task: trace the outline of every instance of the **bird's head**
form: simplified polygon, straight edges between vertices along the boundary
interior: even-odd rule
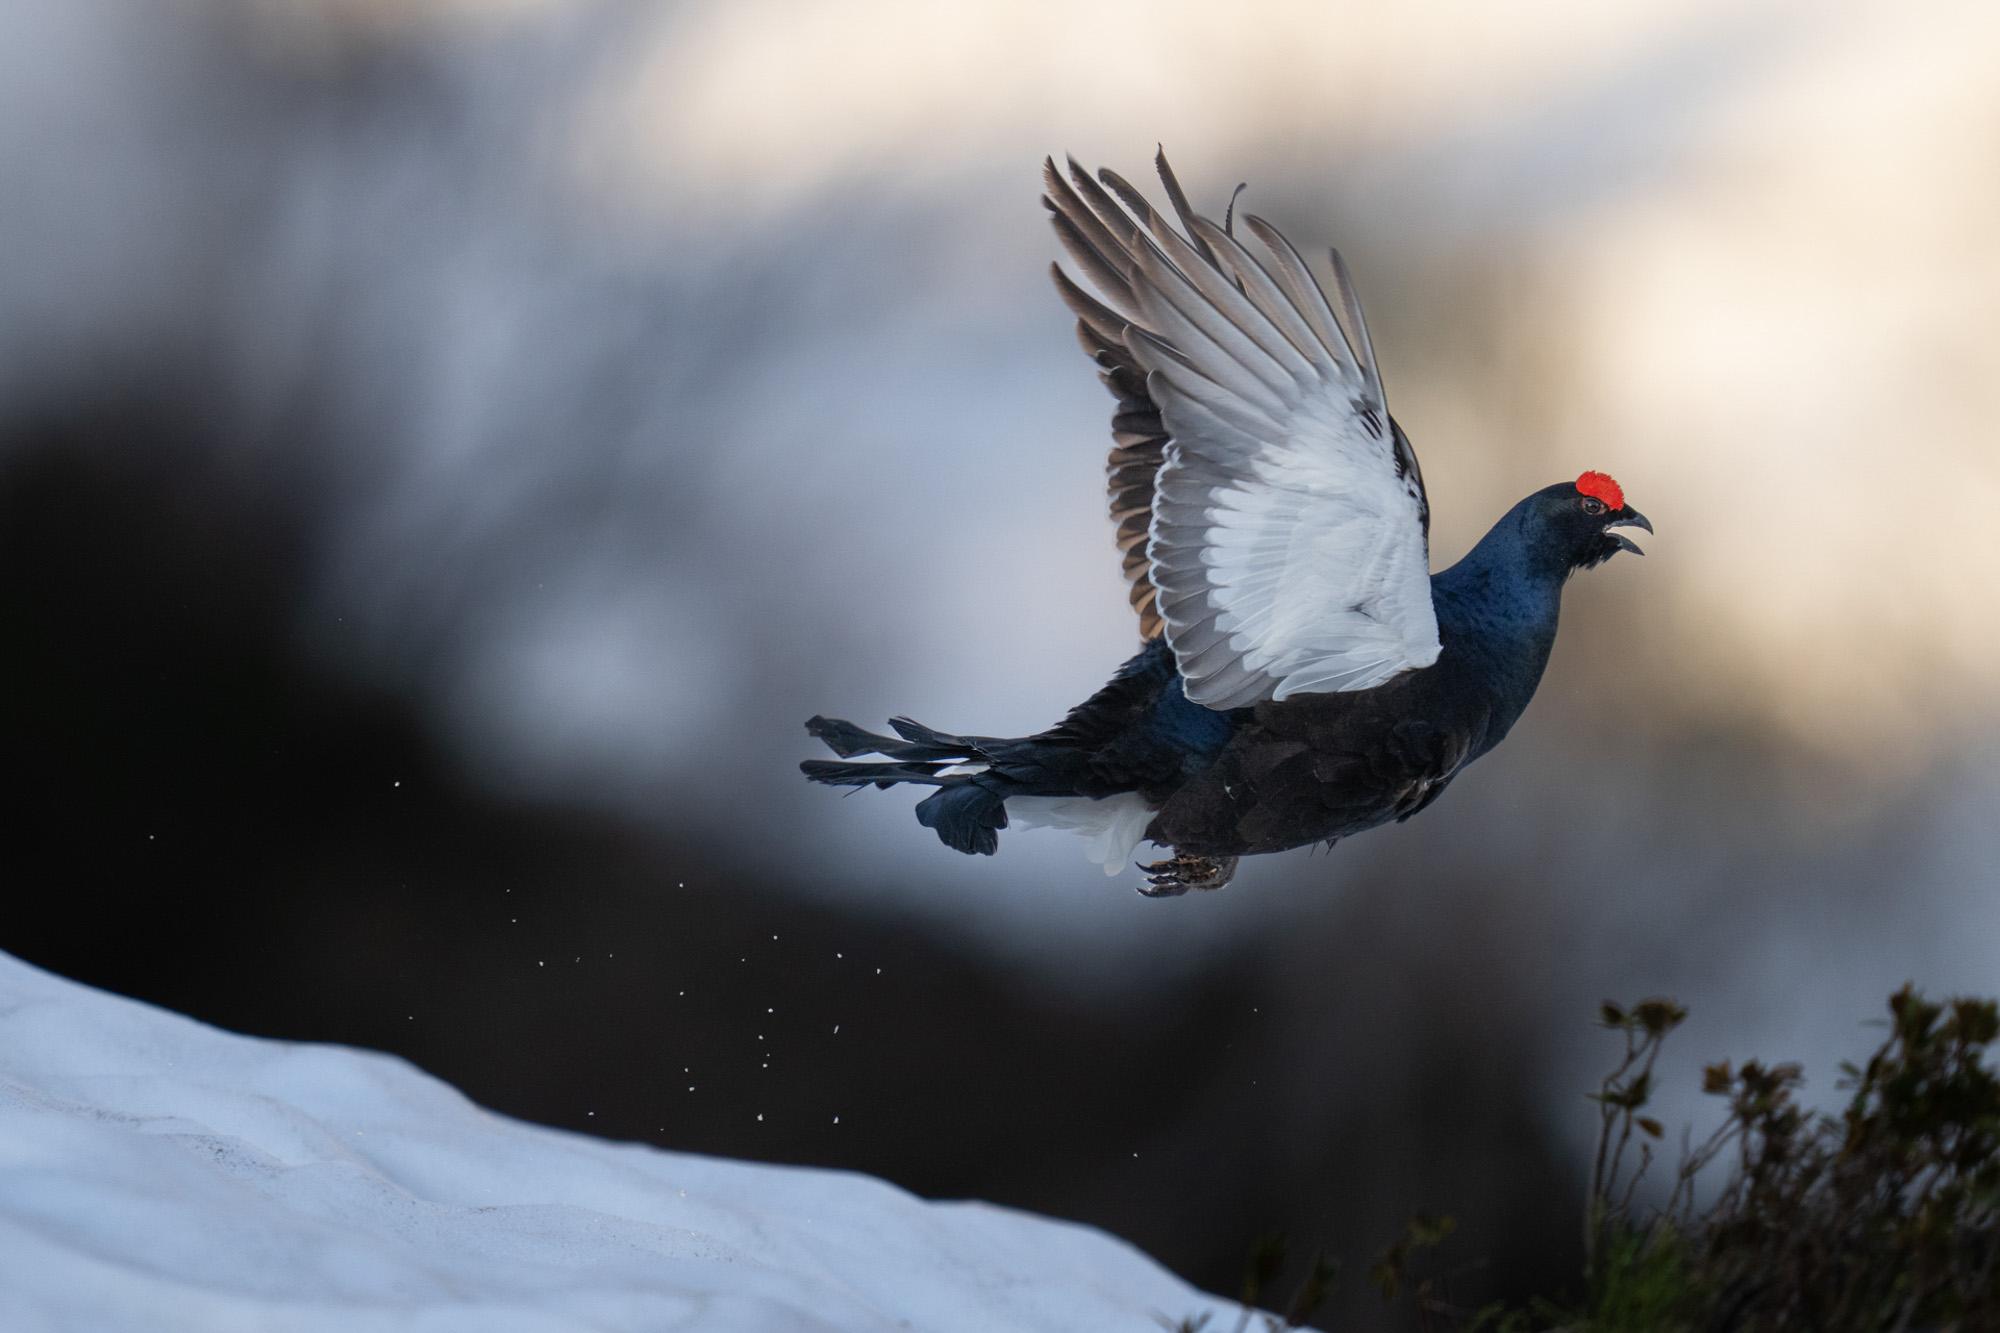
[[[1637,527],[1650,533],[1654,530],[1645,516],[1627,504],[1620,486],[1607,474],[1588,470],[1574,481],[1554,484],[1528,497],[1523,516],[1527,539],[1548,564],[1564,575],[1600,565],[1622,550],[1643,556],[1640,546],[1614,528]]]

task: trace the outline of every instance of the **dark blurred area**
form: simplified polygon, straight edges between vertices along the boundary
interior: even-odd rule
[[[1556,1290],[1576,1267],[1592,1088],[1612,1049],[1589,1025],[1597,1000],[1673,992],[1695,1015],[1661,1070],[1663,1119],[1695,1117],[1700,1061],[1754,1053],[1830,1073],[1893,985],[2000,990],[1995,636],[1967,607],[1997,558],[1937,521],[1936,477],[1972,512],[2000,488],[1992,453],[1984,214],[1997,196],[1882,63],[1993,102],[1965,32],[1803,23],[1778,9],[1661,9],[1579,25],[1567,5],[1463,22],[1466,41],[1386,11],[1351,33],[1279,4],[1268,36],[1212,29],[1200,5],[1111,7],[1123,60],[1063,11],[879,2],[862,25],[766,5],[35,0],[0,19],[0,712],[12,782],[0,948],[61,973],[247,1032],[394,1050],[503,1113],[672,1149],[869,1171],[930,1197],[979,1197],[1107,1227],[1212,1291],[1234,1292],[1256,1238],[1276,1230],[1347,1265],[1327,1326],[1384,1319],[1361,1273],[1417,1211],[1459,1218],[1443,1263],[1462,1302]],[[1033,199],[1042,152],[1106,146],[1131,173],[1162,137],[1206,200],[1253,171],[1258,208],[1356,261],[1397,412],[1424,455],[1444,565],[1519,493],[1592,465],[1615,471],[1662,535],[1572,587],[1553,669],[1516,735],[1422,819],[1319,854],[1260,859],[1224,894],[1144,902],[1058,834],[1008,834],[992,861],[945,853],[892,793],[841,798],[797,779],[811,712],[1019,733],[1053,721],[1130,652],[1133,632],[1099,504],[1108,407],[1039,272],[1055,252]],[[1912,469],[1888,457],[1916,420],[1932,458]]]

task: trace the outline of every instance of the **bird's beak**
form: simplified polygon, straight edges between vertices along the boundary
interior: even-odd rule
[[[1619,527],[1638,527],[1651,534],[1654,530],[1649,520],[1640,512],[1627,506],[1621,510],[1613,520],[1605,525],[1607,529]],[[1621,534],[1607,533],[1613,542],[1621,549],[1643,557],[1644,552],[1637,544]]]

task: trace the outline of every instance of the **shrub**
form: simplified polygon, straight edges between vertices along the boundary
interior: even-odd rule
[[[1796,1100],[1802,1072],[1797,1064],[1717,1063],[1704,1069],[1703,1090],[1727,1102],[1723,1123],[1699,1145],[1685,1143],[1667,1204],[1643,1217],[1632,1201],[1663,1129],[1644,1113],[1659,1047],[1686,1014],[1670,1001],[1650,1000],[1627,1010],[1607,1003],[1600,1018],[1625,1039],[1625,1058],[1594,1095],[1602,1122],[1586,1219],[1586,1302],[1570,1323],[1596,1333],[1627,1329],[1858,1330],[2000,1328],[2000,1083],[1987,1058],[2000,1031],[2000,1011],[1992,1000],[1959,998],[1936,1004],[1906,986],[1890,997],[1888,1034],[1864,1065],[1843,1064],[1840,1087],[1852,1094],[1840,1115],[1814,1115]],[[1713,1202],[1697,1210],[1695,1181],[1722,1158],[1728,1176]]]
[[[1413,1218],[1403,1237],[1382,1251],[1369,1275],[1387,1300],[1412,1302],[1422,1326],[1502,1333],[1760,1333],[1764,1331],[2000,1333],[2000,1084],[1988,1056],[2000,1034],[2000,1006],[1986,998],[1931,1002],[1907,985],[1888,998],[1888,1034],[1862,1066],[1844,1062],[1839,1087],[1851,1094],[1839,1115],[1816,1115],[1796,1100],[1803,1074],[1797,1064],[1716,1063],[1703,1070],[1703,1091],[1725,1101],[1723,1122],[1698,1144],[1685,1133],[1665,1204],[1643,1205],[1639,1186],[1655,1165],[1666,1128],[1647,1112],[1660,1049],[1687,1014],[1677,1002],[1655,998],[1628,1007],[1606,1002],[1597,1017],[1623,1040],[1623,1056],[1592,1095],[1600,1127],[1584,1214],[1585,1266],[1581,1298],[1463,1312],[1448,1301],[1423,1264],[1452,1231],[1451,1219]],[[1238,1333],[1256,1320],[1273,1333],[1303,1321],[1326,1293],[1333,1267],[1316,1258],[1302,1297],[1283,1317],[1252,1313],[1283,1262],[1283,1242],[1273,1239],[1252,1257]],[[1697,1187],[1718,1169],[1725,1174],[1713,1201],[1700,1205]]]

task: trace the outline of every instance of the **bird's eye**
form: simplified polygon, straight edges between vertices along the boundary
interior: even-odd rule
[[[1602,514],[1607,510],[1604,502],[1594,497],[1586,496],[1581,499],[1581,507],[1585,513],[1593,516]]]

